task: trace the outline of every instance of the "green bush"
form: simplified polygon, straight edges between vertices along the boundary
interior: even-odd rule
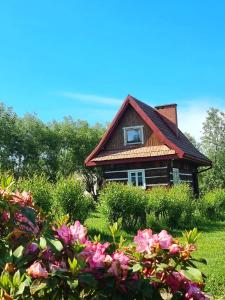
[[[180,227],[185,227],[185,228],[193,226],[195,222],[194,217],[194,212],[196,208],[196,200],[193,199],[192,191],[188,185],[180,184],[182,185],[177,185],[170,188],[161,187],[157,187],[152,189],[148,191],[148,209],[147,207],[148,214],[155,216],[155,221],[160,224],[162,222],[164,227],[167,226],[175,228]],[[148,218],[151,220],[153,218]]]
[[[49,213],[51,211],[52,201],[52,196],[53,186],[44,175],[34,175],[33,177],[29,178],[21,178],[15,183],[16,187],[16,189],[23,191],[23,190],[31,192],[33,196],[34,202],[34,203],[42,209],[45,213]]]
[[[70,214],[71,220],[79,220],[80,222],[84,222],[93,206],[93,201],[91,196],[85,192],[85,186],[83,182],[79,179],[75,178],[71,176],[66,178],[59,178],[55,186],[53,193],[53,200],[55,212],[59,215]]]
[[[208,192],[202,197],[202,202],[201,200],[203,214],[209,219],[212,220],[221,220],[221,221],[225,220],[225,189],[217,188],[218,189],[214,189]]]
[[[99,197],[100,203],[100,211],[104,214],[110,224],[111,223],[121,220],[122,226],[125,229],[134,229],[138,227],[142,227],[146,225],[146,215],[147,197],[147,193],[142,189],[138,187],[134,187],[129,185],[125,185],[120,183],[108,183],[102,190]]]

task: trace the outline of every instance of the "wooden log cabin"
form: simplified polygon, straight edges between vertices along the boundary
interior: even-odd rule
[[[212,163],[205,155],[198,151],[183,133],[178,129],[177,112],[177,105],[174,104],[152,107],[128,95],[108,129],[98,145],[86,159],[84,164],[88,167],[101,167],[103,171],[103,176],[106,181],[113,181],[140,186],[147,189],[156,186],[168,186],[185,182],[192,186],[194,192],[197,196],[199,192],[198,183],[198,168],[203,166],[207,167],[211,167]]]

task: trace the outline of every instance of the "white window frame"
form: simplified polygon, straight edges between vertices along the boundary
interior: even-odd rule
[[[132,170],[128,170],[128,184],[132,184],[131,179],[131,173],[135,173],[136,185],[134,186],[142,187],[140,188],[146,189],[146,183],[145,174],[145,170],[143,169],[136,169]],[[140,173],[142,173],[142,180],[143,184],[142,186],[138,186],[138,173],[142,172]]]
[[[127,127],[123,127],[124,139],[124,146],[130,145],[143,144],[144,144],[144,140],[143,129],[144,126],[142,125],[138,125],[140,126],[133,126]],[[141,137],[140,135],[141,140],[140,142],[128,143],[127,142],[127,132],[128,130],[132,130],[133,129],[139,129],[140,131]]]

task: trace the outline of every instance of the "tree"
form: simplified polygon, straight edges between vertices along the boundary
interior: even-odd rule
[[[186,132],[184,134],[193,145],[194,145],[199,151],[201,147],[201,143],[196,141],[196,140],[190,133]]]
[[[104,126],[97,124],[91,127],[86,121],[75,121],[70,117],[66,117],[62,123],[54,122],[52,125],[53,130],[58,132],[61,142],[60,152],[58,154],[58,172],[64,176],[67,176],[72,173],[77,172],[82,176],[85,181],[86,185],[86,189],[96,198],[96,186],[101,186],[102,182],[102,177],[98,169],[94,169],[90,170],[84,166],[84,160],[98,143],[103,134],[105,130]]]
[[[205,154],[211,159],[213,163],[213,167],[210,171],[202,173],[201,179],[201,183],[204,189],[207,190],[211,189],[215,187],[225,187],[225,114],[218,109],[210,108],[207,114],[206,120],[203,124],[203,133],[201,141],[201,146]]]
[[[75,120],[71,117],[67,117],[61,122],[54,121],[48,124],[43,123],[37,116],[28,114],[21,118],[16,115],[10,108],[6,108],[4,104],[0,104],[0,172],[10,171],[16,178],[21,177],[29,177],[35,174],[43,174],[54,183],[59,175],[68,176],[76,172],[85,179],[87,190],[96,196],[96,185],[101,185],[101,178],[99,170],[93,168],[92,170],[85,168],[84,163],[85,159],[99,141],[105,130],[105,127],[99,124],[91,126],[85,121]]]
[[[16,166],[18,163],[18,154],[20,151],[20,133],[18,125],[18,116],[13,112],[11,108],[6,108],[3,103],[0,103],[0,170],[3,171],[9,171],[13,172],[16,170]]]

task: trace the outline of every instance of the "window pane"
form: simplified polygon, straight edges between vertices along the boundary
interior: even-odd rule
[[[127,132],[127,143],[137,143],[141,142],[141,133],[140,129],[128,129]]]
[[[136,173],[134,172],[132,173],[131,174],[131,183],[132,185],[136,185]]]
[[[175,185],[180,183],[180,179],[179,170],[178,168],[173,168],[173,184]]]
[[[138,186],[143,186],[143,173],[142,172],[138,172]]]

